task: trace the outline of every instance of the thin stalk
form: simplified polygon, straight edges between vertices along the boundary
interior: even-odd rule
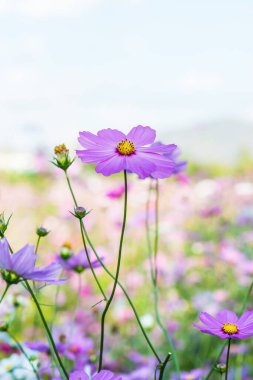
[[[250,286],[243,302],[240,312],[241,315],[245,310],[246,309],[249,298],[253,289],[253,280]]]
[[[1,304],[10,286],[11,285],[7,284],[3,293],[0,300],[0,304]]]
[[[158,249],[159,237],[159,183],[156,179],[155,190],[156,199],[155,202],[155,225],[154,248],[154,263],[155,267],[153,271],[154,275],[153,287],[155,315],[156,321],[162,332],[165,338],[172,353],[173,360],[177,374],[179,380],[181,380],[181,376],[179,363],[177,357],[176,351],[173,344],[172,340],[167,330],[163,324],[160,317],[159,308],[159,293],[157,279],[158,281],[157,260]],[[147,221],[146,225],[149,230],[149,222]]]
[[[153,267],[153,262],[152,253],[151,242],[150,233],[149,222],[150,216],[149,218],[150,210],[150,200],[152,188],[152,179],[150,179],[148,190],[148,195],[146,203],[146,212],[145,219],[146,235],[147,243],[148,255],[150,266],[150,271],[152,283],[154,286],[155,281],[155,277]]]
[[[39,303],[34,293],[27,280],[25,280],[25,283],[29,292],[31,295],[36,306],[43,324],[48,336],[48,338],[52,346],[53,350],[58,362],[61,369],[67,380],[69,379],[68,373],[67,372],[63,364],[59,354],[53,338],[45,318]]]
[[[162,380],[163,378],[164,372],[167,364],[170,359],[171,355],[171,353],[169,353],[166,357],[164,361],[161,366],[159,377],[159,380]]]
[[[156,193],[155,202],[155,228],[154,247],[154,269],[155,283],[157,286],[157,274],[158,276],[157,263],[158,246],[159,234],[159,186],[158,179],[156,179],[155,184],[155,195]]]
[[[50,325],[50,330],[52,333],[54,323],[56,316],[58,307],[57,309],[57,301],[60,289],[60,288],[59,284],[56,289],[55,296],[54,309],[52,319]]]
[[[230,347],[231,345],[231,338],[229,338],[228,341],[227,357],[226,358],[226,369],[225,380],[228,380],[228,377],[229,363]]]
[[[80,220],[80,229],[81,231],[83,244],[87,258],[88,262],[94,278],[104,298],[104,300],[107,300],[107,298],[103,289],[96,275],[93,267],[92,266],[86,244],[84,234],[83,236],[83,231],[81,227],[82,223],[82,220]],[[65,179],[66,178],[69,189],[72,196],[73,202],[74,200],[75,207],[78,207],[78,204],[72,188],[70,180],[68,175],[67,170],[64,171],[65,175]]]
[[[8,333],[8,334],[11,338],[16,344],[18,348],[22,353],[25,357],[29,363],[31,367],[32,371],[33,371],[37,379],[38,380],[40,380],[38,372],[32,362],[22,346],[18,340],[9,332]]]
[[[111,295],[107,302],[101,318],[101,330],[100,345],[99,366],[98,371],[100,372],[102,368],[103,362],[104,339],[105,321],[106,315],[108,311],[112,301],[113,300],[117,285],[119,276],[121,262],[122,252],[123,242],[125,230],[126,223],[127,209],[127,174],[125,169],[124,172],[124,206],[123,219],[120,239],[118,257],[116,273],[115,279]]]
[[[70,181],[69,177],[67,173],[67,169],[65,172],[64,170],[65,175],[68,185],[70,191],[76,208],[77,207],[78,207],[77,201],[74,194]]]
[[[118,284],[122,290],[126,297],[133,311],[136,318],[138,324],[140,328],[147,343],[154,355],[157,359],[159,363],[163,363],[162,362],[152,343],[149,338],[140,320],[140,318],[134,305],[125,288],[118,279]],[[102,260],[101,259],[94,246],[84,225],[83,220],[82,222],[82,227],[84,234],[85,237],[95,256],[107,274],[115,281],[115,277],[106,266]],[[68,186],[74,202],[77,208],[77,202],[71,184],[70,180],[67,174],[67,172],[65,172],[65,174],[67,181]]]
[[[38,236],[37,243],[36,241],[35,254],[39,253],[38,252],[38,250],[40,242],[41,236]]]
[[[93,267],[90,259],[89,254],[86,243],[84,233],[82,227],[82,222],[80,219],[80,229],[82,237],[83,244],[87,259],[94,278],[96,282],[99,289],[103,296],[105,301],[107,301],[107,297],[96,275],[95,271]]]

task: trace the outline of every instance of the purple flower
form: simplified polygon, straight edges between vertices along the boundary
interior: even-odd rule
[[[166,178],[171,175],[181,173],[181,172],[186,170],[187,162],[185,161],[178,161],[178,157],[181,153],[181,152],[179,148],[175,146],[175,148],[167,152],[163,152],[163,156],[173,161],[175,165],[169,174],[167,168],[162,161],[156,171],[154,171],[151,175],[152,178],[159,179]],[[158,142],[155,143],[150,146],[153,147],[160,147],[164,146],[162,143]]]
[[[169,157],[164,156],[165,153],[169,154],[176,149],[176,145],[171,144],[169,145],[153,145],[157,133],[153,129],[139,125],[139,126],[132,128],[130,132],[126,135],[118,130],[110,129],[104,129],[100,131],[95,135],[89,132],[80,132],[78,141],[86,150],[76,150],[77,155],[84,163],[97,164],[96,169],[96,173],[101,173],[106,176],[126,170],[132,173],[136,173],[139,177],[143,179],[158,171],[161,167],[164,175],[170,176],[175,167],[174,161]]]
[[[58,284],[62,284],[66,279],[57,279],[60,274],[62,269],[60,265],[56,263],[51,264],[43,268],[35,267],[35,263],[37,259],[37,256],[34,252],[34,247],[30,245],[26,245],[17,252],[12,254],[10,251],[9,245],[6,238],[0,239],[0,265],[3,279],[10,284],[16,284],[23,279],[36,281],[46,283]]]
[[[203,378],[207,373],[208,372],[206,369],[202,369],[198,368],[190,371],[182,371],[181,374],[181,379],[184,380],[199,380]],[[171,380],[178,380],[178,376],[175,374],[172,378]]]
[[[232,311],[225,309],[221,311],[214,317],[209,314],[205,312],[200,313],[199,318],[203,325],[194,324],[194,326],[200,330],[201,332],[217,336],[221,339],[230,339],[228,338],[237,339],[244,339],[253,336],[253,311],[248,311],[244,313],[238,318],[236,314]]]
[[[26,347],[27,347],[31,350],[37,351],[42,353],[46,353],[48,354],[50,353],[50,349],[49,344],[45,343],[41,341],[34,341],[30,342],[25,342]]]
[[[68,270],[72,270],[78,273],[82,273],[85,269],[89,269],[90,268],[89,263],[87,259],[86,254],[84,250],[82,250],[77,254],[73,254],[71,251],[69,256],[67,257],[62,257],[60,254],[57,258],[57,262],[61,265],[63,269]],[[95,268],[102,266],[98,260],[93,260],[95,261],[91,261],[92,267]]]
[[[71,374],[70,373],[70,378],[69,380],[119,380],[123,379],[119,376],[118,375],[114,375],[111,371],[103,370],[102,371],[92,376],[91,379],[89,377],[85,372],[81,371],[76,371]]]

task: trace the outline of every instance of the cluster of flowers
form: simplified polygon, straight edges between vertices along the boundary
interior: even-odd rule
[[[40,268],[35,265],[38,257],[36,249],[28,244],[13,254],[10,244],[4,236],[9,220],[1,231],[0,250],[0,264],[2,277],[6,284],[6,289],[3,294],[1,302],[10,286],[21,283],[33,298],[42,319],[49,341],[48,345],[39,341],[25,344],[29,349],[41,352],[52,353],[57,363],[58,373],[52,380],[120,380],[128,378],[103,369],[104,324],[106,315],[114,296],[115,290],[119,283],[121,256],[126,218],[126,208],[127,190],[126,175],[133,173],[137,174],[140,179],[150,178],[155,180],[167,178],[184,170],[187,162],[178,160],[180,152],[177,146],[173,144],[166,145],[155,141],[156,135],[155,131],[149,127],[136,126],[127,135],[117,130],[107,129],[99,131],[96,135],[89,132],[80,132],[79,141],[84,149],[76,152],[82,162],[96,165],[95,171],[107,176],[124,171],[125,185],[114,192],[107,193],[111,197],[119,197],[125,194],[125,205],[116,275],[112,276],[114,283],[111,295],[107,298],[93,271],[93,274],[104,297],[106,305],[102,315],[101,324],[99,367],[97,372],[92,366],[92,374],[83,369],[70,372],[66,370],[59,354],[67,356],[71,355],[71,351],[62,340],[55,342],[36,297],[37,288],[30,286],[29,281],[50,284],[60,285],[66,282],[66,278],[59,278],[65,269],[67,278],[69,270],[81,274],[84,270],[104,267],[103,258],[90,261],[90,252],[84,241],[84,249],[75,254],[67,244],[63,247],[55,262],[47,266]],[[229,343],[226,366],[221,369],[228,377],[229,351],[231,340],[248,338],[253,336],[253,311],[243,312],[239,318],[233,311],[224,309],[214,317],[205,312],[200,313],[199,318],[203,325],[195,324],[193,325],[202,332],[216,336],[223,340],[227,339]],[[62,144],[55,149],[54,165],[60,168],[66,173],[73,161],[70,159],[68,149]],[[155,369],[159,368],[159,380],[163,379],[165,369],[169,359],[176,360],[173,344],[172,353],[168,354],[164,360],[160,359],[146,335],[147,340],[159,362]],[[175,379],[197,379],[205,376],[208,370],[196,369],[189,373],[179,372],[175,375]],[[78,207],[74,198],[76,208],[73,214],[79,220],[82,235],[85,231],[83,220],[88,213],[84,208]],[[157,291],[157,271],[155,254],[152,272],[152,279],[154,287],[154,295]],[[202,217],[217,215],[220,210],[214,209]],[[38,232],[39,237],[46,236],[47,231],[42,228]],[[88,353],[80,350],[79,355],[85,355]],[[70,360],[76,356],[69,356]],[[86,340],[84,345],[89,346]]]

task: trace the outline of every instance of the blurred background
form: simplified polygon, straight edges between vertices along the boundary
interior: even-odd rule
[[[64,142],[73,148],[78,146],[76,138],[80,130],[96,131],[102,128],[116,128],[126,131],[131,127],[140,124],[148,125],[156,129],[161,139],[178,144],[189,158],[203,162],[221,162],[230,164],[236,160],[241,152],[250,152],[253,145],[253,54],[252,43],[253,27],[252,23],[253,3],[249,0],[238,1],[218,0],[209,1],[193,0],[163,1],[131,0],[0,0],[0,86],[1,154],[0,167],[15,166],[13,153],[18,154],[19,168],[29,166],[30,153],[50,151],[54,145]]]
[[[160,314],[166,330],[170,332],[178,353],[181,368],[186,371],[211,368],[219,345],[219,340],[202,335],[192,327],[200,311],[215,313],[223,308],[239,311],[253,275],[253,154],[253,47],[253,1],[215,0],[210,1],[192,0],[0,0],[0,215],[4,209],[6,219],[13,213],[6,235],[15,251],[28,243],[36,244],[36,228],[42,225],[51,231],[40,243],[38,259],[40,265],[54,261],[66,241],[75,253],[81,249],[82,243],[77,223],[70,213],[73,203],[62,171],[50,164],[54,146],[65,143],[73,157],[78,146],[78,131],[87,130],[95,133],[102,128],[116,128],[126,132],[137,124],[148,125],[157,130],[158,141],[177,144],[182,149],[182,158],[188,161],[187,171],[160,182],[160,227],[158,261]],[[155,203],[155,187],[149,180],[141,181],[129,175],[129,210],[121,277],[137,307],[145,327],[162,356],[169,348],[155,321],[145,232],[147,200],[149,190],[151,235],[154,239]],[[76,160],[69,171],[79,204],[93,211],[85,220],[89,232],[106,264],[114,273],[122,216],[122,173],[108,178],[94,174],[93,168]],[[154,362],[136,325],[134,317],[119,289],[111,311],[107,336],[107,367],[126,374],[138,368],[146,370],[145,374],[123,378],[132,380],[153,379]],[[100,299],[89,271],[85,271],[81,283],[76,272],[67,273],[68,283],[55,294],[52,287],[41,292],[42,301],[54,303],[58,296],[59,318],[57,314],[56,330],[73,323],[86,335],[93,339],[93,355],[97,354],[100,312],[103,304],[91,309]],[[25,289],[14,285],[0,311],[1,319],[11,318],[11,328],[22,343],[45,338]],[[252,340],[245,344],[235,345],[231,368],[233,379],[253,379]],[[14,365],[2,360],[7,354],[1,347],[3,336],[0,336],[0,379],[4,379]],[[98,274],[108,293],[112,283],[99,267]],[[57,312],[44,306],[48,320]],[[28,305],[16,301],[21,295]],[[69,365],[69,369],[75,368],[76,358]],[[173,364],[169,367],[170,375],[174,372]],[[248,307],[253,309],[253,302],[249,300]]]

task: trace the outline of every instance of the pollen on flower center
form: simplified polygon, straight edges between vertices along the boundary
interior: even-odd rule
[[[118,153],[120,153],[122,155],[130,155],[134,153],[135,152],[135,148],[134,144],[130,140],[126,139],[118,143],[117,148]]]
[[[238,327],[234,324],[230,323],[226,323],[224,324],[223,324],[222,328],[223,332],[227,333],[228,334],[234,334],[238,332]]]

